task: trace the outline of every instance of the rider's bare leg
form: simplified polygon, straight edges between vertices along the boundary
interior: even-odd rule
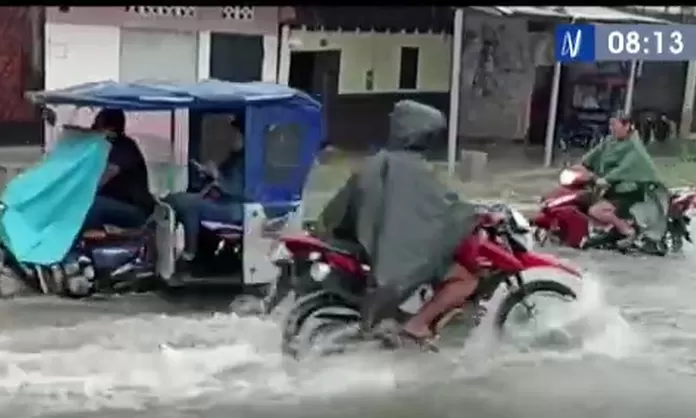
[[[445,281],[436,288],[435,293],[432,298],[425,303],[421,308],[404,326],[404,332],[414,337],[421,339],[432,337],[431,324],[439,317],[454,309],[462,306],[467,299],[475,290],[478,284],[478,278],[463,266],[456,263],[450,267],[446,276]]]
[[[635,235],[635,230],[629,223],[617,216],[615,207],[609,202],[605,200],[602,200],[591,206],[588,212],[591,217],[602,223],[614,226],[623,236],[631,237]]]

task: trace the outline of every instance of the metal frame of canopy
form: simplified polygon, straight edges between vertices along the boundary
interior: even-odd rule
[[[670,23],[664,20],[625,12],[602,6],[542,6],[538,7],[530,6],[500,6],[484,7],[472,6],[465,9],[503,17],[533,17],[547,19],[553,19],[573,23],[580,21],[596,23]],[[461,79],[461,59],[465,8],[455,8],[451,59],[450,105],[448,133],[448,171],[450,175],[454,175],[457,158]],[[556,62],[554,67],[545,141],[544,166],[551,166],[553,159],[553,152],[562,67],[561,62]],[[632,103],[637,67],[637,61],[633,61],[627,86],[625,110],[630,111]]]
[[[283,85],[260,82],[237,83],[211,79],[191,84],[180,84],[157,80],[127,83],[108,80],[80,84],[62,89],[26,92],[25,96],[35,104],[56,106],[65,105],[80,107],[94,107],[98,108],[109,107],[120,108],[127,112],[150,111],[165,112],[169,114],[170,157],[166,188],[170,191],[174,189],[176,176],[171,168],[177,165],[176,158],[176,110],[190,110],[208,111],[222,108],[245,107],[259,102],[295,100],[304,101],[320,108],[319,102],[304,93]]]

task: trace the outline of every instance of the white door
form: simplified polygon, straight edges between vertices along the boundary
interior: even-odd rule
[[[198,33],[143,29],[129,29],[123,28],[121,32],[120,65],[120,81],[155,80],[163,80],[187,83],[192,83],[197,80],[198,54]],[[188,119],[186,111],[178,111],[176,117],[174,145],[171,141],[170,114],[163,112],[147,112],[129,113],[127,131],[138,143],[148,162],[151,190],[160,195],[186,187],[187,172],[186,167],[188,148]]]
[[[198,44],[197,33],[142,29],[125,29],[121,30],[121,46],[120,77],[121,81],[132,81],[146,79],[162,79],[180,82],[193,82],[197,81],[198,52]]]

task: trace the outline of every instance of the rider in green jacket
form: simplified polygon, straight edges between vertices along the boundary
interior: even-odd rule
[[[633,127],[628,115],[623,112],[618,112],[610,120],[610,134],[598,145],[587,153],[582,159],[581,164],[597,177],[596,184],[606,190],[602,197],[590,207],[588,214],[599,221],[614,226],[619,232],[625,236],[621,243],[627,243],[632,241],[636,234],[634,227],[624,219],[629,215],[629,209],[637,203],[644,202],[648,193],[653,189],[663,187],[655,165],[638,134]]]

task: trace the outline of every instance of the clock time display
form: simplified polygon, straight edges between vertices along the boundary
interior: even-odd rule
[[[636,60],[681,61],[696,59],[696,26],[684,25],[654,25],[644,24],[634,25],[623,24],[619,25],[595,25],[595,59],[601,61]]]

